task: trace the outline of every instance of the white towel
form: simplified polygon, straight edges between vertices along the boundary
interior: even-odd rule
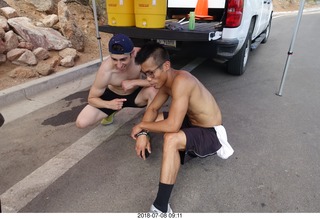
[[[227,138],[227,134],[225,128],[221,125],[217,126],[214,126],[215,130],[216,130],[217,136],[222,146],[217,152],[217,154],[220,158],[225,159],[229,158],[234,152],[233,148],[231,146],[228,142]]]

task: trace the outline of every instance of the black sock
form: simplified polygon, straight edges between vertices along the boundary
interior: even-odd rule
[[[162,212],[167,212],[168,208],[168,204],[171,193],[174,185],[164,184],[160,182],[159,183],[159,187],[158,191],[157,196],[153,204],[154,204],[154,206]]]

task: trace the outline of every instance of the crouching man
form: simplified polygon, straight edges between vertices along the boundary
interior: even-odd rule
[[[134,45],[130,38],[122,34],[117,34],[112,37],[109,42],[109,49],[110,55],[102,63],[98,71],[94,82],[90,89],[88,99],[88,103],[77,117],[76,124],[78,128],[85,128],[95,124],[100,120],[102,125],[112,124],[115,113],[125,107],[144,107],[150,104],[157,92],[157,90],[150,86],[150,82],[142,78],[139,65],[135,64],[135,56],[139,48],[134,48]]]

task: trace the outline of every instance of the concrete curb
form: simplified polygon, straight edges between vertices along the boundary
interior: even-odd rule
[[[0,91],[0,98],[1,108],[23,100],[29,99],[33,96],[37,95],[42,92],[54,89],[58,87],[63,84],[71,82],[80,80],[90,75],[95,74],[101,64],[101,60],[98,59],[72,68],[71,68],[61,72],[57,73],[44,77],[19,85]]]

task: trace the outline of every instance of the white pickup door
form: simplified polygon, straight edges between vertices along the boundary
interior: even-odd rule
[[[257,10],[258,18],[259,19],[255,22],[258,22],[258,25],[254,26],[256,27],[254,31],[253,36],[254,38],[261,33],[266,30],[267,27],[269,23],[271,12],[272,8],[271,3],[272,0],[257,0],[255,1],[251,1],[252,3],[253,9]]]

